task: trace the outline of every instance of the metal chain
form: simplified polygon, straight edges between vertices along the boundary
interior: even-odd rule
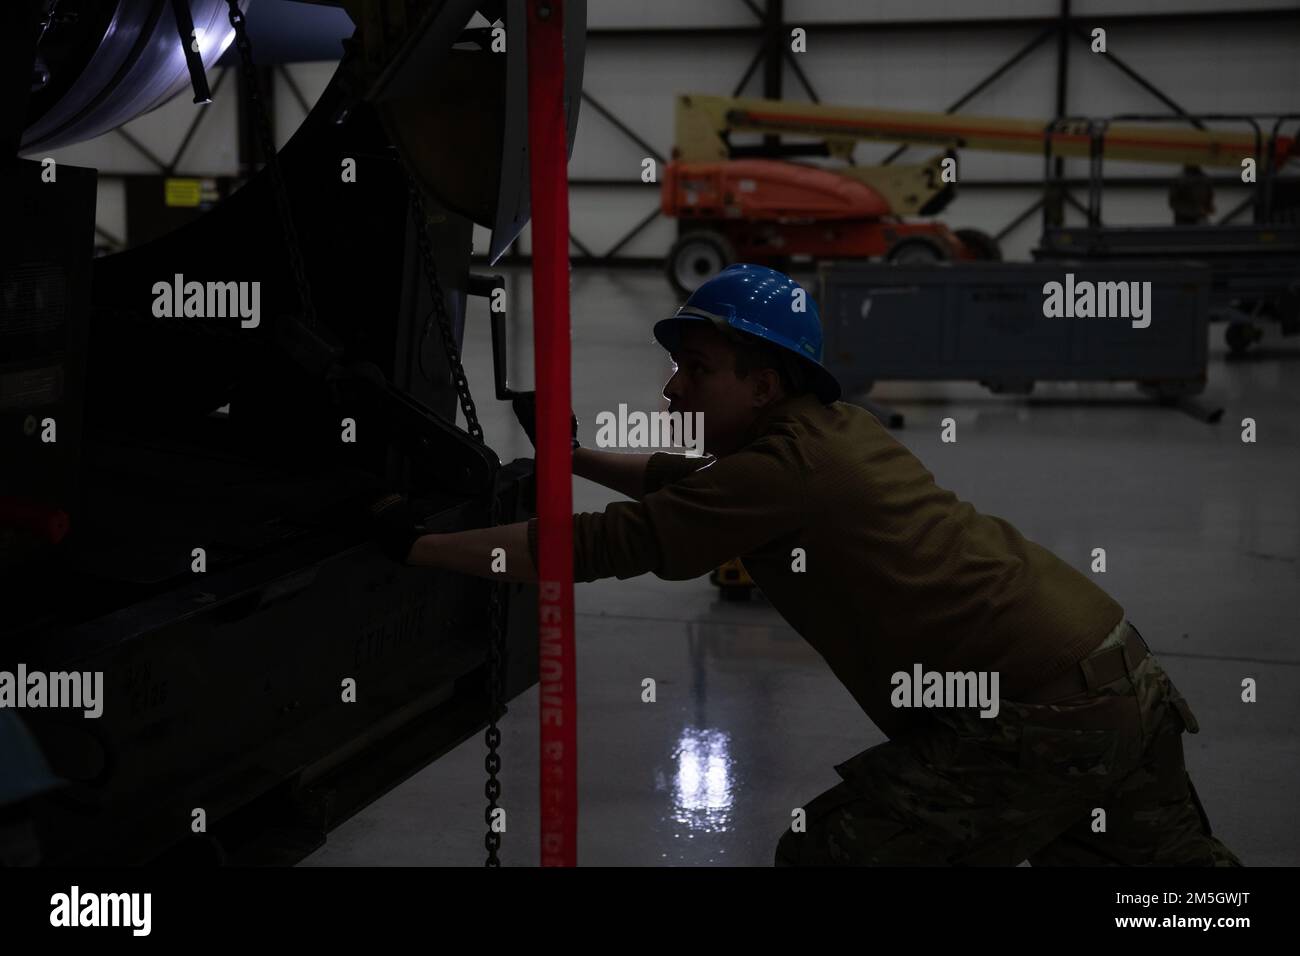
[[[247,36],[245,17],[236,0],[226,0],[248,92],[254,111],[259,142],[269,173],[305,323],[314,329],[316,315],[268,116],[253,61],[251,44]],[[502,789],[497,776],[501,770],[499,718],[503,713],[506,650],[503,611],[505,582],[496,581],[490,584],[488,670],[489,720],[485,736],[488,752],[484,762],[488,777],[484,792],[487,798],[485,846],[488,852],[485,866],[499,867],[500,836],[491,827]],[[482,445],[486,443],[452,331],[426,227],[427,220],[416,182],[408,178],[419,252],[442,337],[446,357],[470,436]],[[500,524],[499,470],[494,474],[490,492],[490,526],[495,527]]]
[[[478,442],[485,443],[482,430],[477,419],[476,408],[470,392],[468,381],[461,363],[440,283],[438,279],[431,245],[427,232],[427,217],[417,182],[408,175],[408,191],[414,217],[416,221],[416,238],[421,264],[427,280],[453,382],[457,391],[469,434]]]
[[[236,0],[227,0],[230,22],[235,32],[235,43],[239,52],[242,70],[255,117],[258,142],[269,173],[291,268],[299,297],[304,321],[309,328],[315,328],[317,318],[301,252],[269,119],[252,55],[252,48],[246,32],[246,19]]]
[[[498,852],[501,845],[501,835],[493,830],[493,816],[502,790],[497,776],[501,770],[501,758],[498,752],[502,737],[496,721],[504,714],[506,659],[505,623],[503,615],[503,592],[507,585],[503,582],[494,581],[490,584],[489,603],[488,691],[489,701],[489,721],[484,738],[487,749],[484,766],[488,776],[485,785],[484,794],[488,802],[485,811],[485,847],[487,851],[485,866],[500,867]],[[500,505],[495,475],[492,490],[490,523],[493,528],[500,524]]]
[[[489,593],[489,626],[488,671],[489,720],[485,735],[487,750],[484,766],[487,773],[484,794],[488,801],[485,811],[485,847],[487,851],[485,866],[499,867],[500,834],[493,830],[493,814],[499,808],[501,758],[498,751],[502,737],[496,721],[504,714],[504,674],[506,670],[506,645],[504,632],[503,603],[504,582],[492,582]],[[461,363],[427,231],[427,217],[417,182],[408,176],[408,189],[416,230],[416,239],[421,264],[428,284],[450,371],[466,421],[469,434],[480,443],[486,445],[466,375]],[[490,495],[490,527],[500,525],[499,469],[494,475]]]

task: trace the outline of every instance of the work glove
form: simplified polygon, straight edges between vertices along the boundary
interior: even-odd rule
[[[414,542],[425,533],[420,527],[408,500],[402,495],[394,493],[380,498],[373,502],[369,507],[371,535],[384,553],[396,562],[406,564]]]
[[[536,413],[535,390],[519,394],[512,399],[512,407],[521,426],[536,450],[535,420]],[[580,447],[577,436],[578,424],[576,416],[571,413],[572,448]]]

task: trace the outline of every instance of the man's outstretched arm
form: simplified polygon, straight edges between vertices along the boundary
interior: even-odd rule
[[[604,451],[582,447],[573,449],[572,473],[639,501],[644,492],[647,466],[651,456],[647,454]]]
[[[713,459],[709,457],[694,457],[676,453],[635,453],[606,451],[577,447],[573,452],[572,473],[639,501],[648,493],[655,491],[664,485],[680,479],[709,464]]]
[[[614,503],[601,514],[574,514],[574,580],[584,582],[612,576],[626,578],[656,570],[662,562],[661,546],[640,502],[668,481],[694,472],[713,461],[669,454],[640,455],[590,451],[584,463],[608,468],[601,473],[610,488],[622,490],[639,503]],[[537,582],[535,551],[536,519],[497,527],[446,533],[420,534],[408,501],[399,494],[391,494],[371,504],[373,531],[384,552],[400,563],[521,582]],[[734,497],[742,499],[754,490],[746,475],[746,492],[716,496],[724,502]],[[710,545],[724,547],[725,536],[710,535]],[[504,570],[494,571],[502,562],[492,554],[499,548],[504,552]],[[685,546],[698,558],[699,543],[687,542]],[[748,521],[754,509],[742,507]]]
[[[416,566],[430,567],[489,578],[528,582],[537,582],[537,571],[530,554],[527,537],[527,521],[491,528],[475,529],[457,532],[425,534],[415,540],[406,563]],[[505,570],[498,572],[492,570],[494,562],[493,551],[498,548],[504,549]]]

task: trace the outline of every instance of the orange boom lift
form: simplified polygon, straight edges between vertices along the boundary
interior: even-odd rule
[[[793,255],[820,258],[880,258],[901,263],[1001,257],[995,239],[976,229],[951,230],[937,221],[908,222],[905,217],[934,216],[956,195],[951,162],[958,148],[1043,155],[1049,139],[1053,156],[1089,158],[1091,141],[1086,122],[1065,123],[841,107],[776,100],[685,94],[677,97],[673,159],[663,172],[661,211],[681,221],[680,235],[667,256],[666,272],[682,295],[733,261],[747,261],[783,267]],[[1252,133],[1130,125],[1109,126],[1104,143],[1105,159],[1240,168],[1242,159],[1258,155],[1258,143]],[[942,151],[923,163],[910,165],[851,166],[852,149],[861,140],[941,147]],[[751,145],[732,144],[732,133],[783,134],[805,138],[806,142]],[[1297,148],[1292,138],[1278,138],[1273,145],[1279,167]],[[844,161],[834,169],[790,160],[791,156],[825,156]]]

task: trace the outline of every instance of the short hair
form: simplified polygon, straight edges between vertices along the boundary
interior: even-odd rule
[[[737,378],[745,379],[751,372],[769,368],[778,372],[783,390],[787,396],[798,396],[811,391],[809,371],[804,361],[789,350],[732,327],[724,322],[712,322],[713,326],[732,347]]]

